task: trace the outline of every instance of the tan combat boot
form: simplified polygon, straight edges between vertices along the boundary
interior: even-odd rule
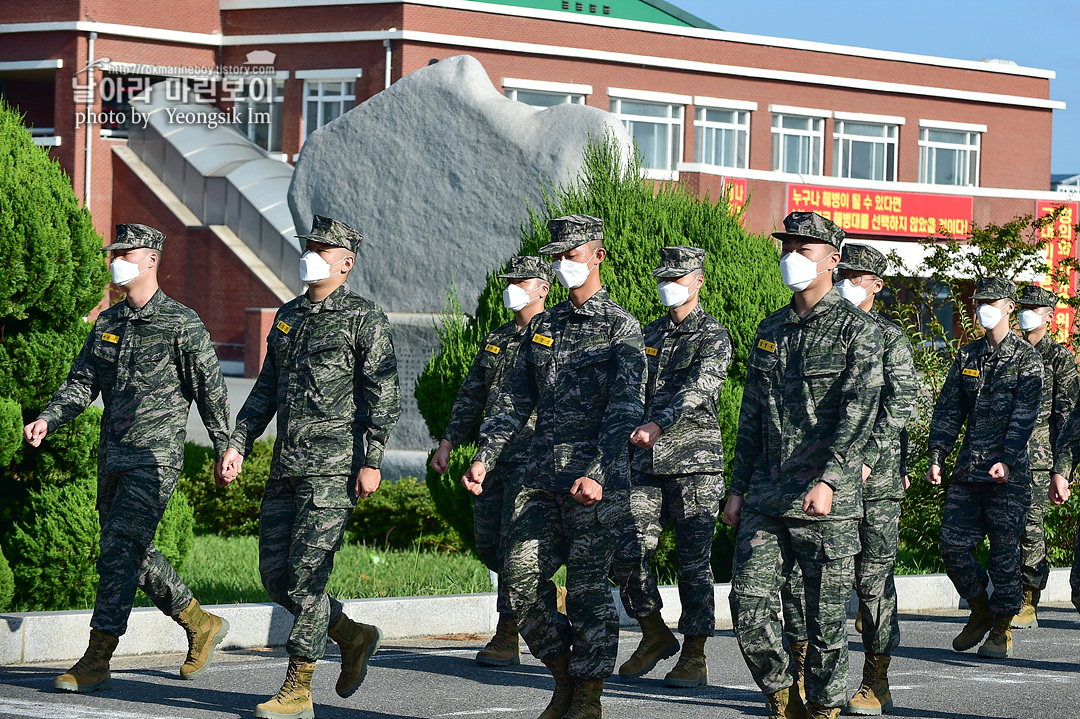
[[[1012,631],[1013,615],[997,615],[988,638],[978,650],[978,655],[989,658],[1002,659],[1011,657],[1013,652]]]
[[[569,665],[572,654],[568,651],[544,663],[554,676],[555,684],[553,695],[544,711],[537,719],[563,719],[569,710],[574,694],[574,681],[569,674]]]
[[[285,680],[277,694],[266,702],[257,705],[253,716],[262,719],[314,719],[314,714],[311,690],[311,683],[316,662],[307,662],[299,657],[290,657]]]
[[[859,715],[879,715],[890,712],[894,709],[887,674],[888,668],[892,657],[885,655],[865,654],[862,684],[848,703],[846,708],[848,714]]]
[[[575,682],[573,699],[569,710],[563,719],[603,719],[603,710],[601,702],[601,696],[604,684],[603,679],[577,679]]]
[[[996,615],[989,609],[987,593],[984,591],[979,595],[968,600],[971,612],[967,623],[963,630],[954,638],[952,645],[954,650],[960,652],[970,649],[979,643],[994,624]]]
[[[55,679],[53,685],[54,689],[73,692],[91,692],[111,688],[111,676],[109,668],[109,662],[118,642],[118,637],[106,634],[92,628],[88,647],[82,658],[69,670]]]
[[[351,696],[358,688],[366,676],[369,660],[378,649],[381,643],[381,634],[375,626],[354,622],[343,613],[328,631],[328,636],[338,645],[341,655],[341,671],[335,687],[337,694],[344,698]]]
[[[516,665],[520,663],[520,653],[518,633],[514,617],[510,615],[500,614],[495,634],[485,647],[476,655],[475,660],[477,664],[484,666],[503,666]]]
[[[624,679],[640,677],[653,669],[658,661],[672,656],[679,651],[679,642],[664,622],[659,610],[638,620],[642,633],[642,637],[637,648],[632,655],[619,669],[619,676]]]
[[[805,703],[806,699],[805,668],[808,646],[808,642],[795,642],[790,645],[795,669],[795,683],[794,687],[797,691],[802,702]]]
[[[810,719],[835,719],[841,715],[842,707],[827,708],[813,703],[807,704],[807,714]]]
[[[773,694],[766,695],[767,707],[769,711],[769,719],[808,719],[807,710],[795,686],[791,685]]]
[[[707,636],[685,636],[680,657],[676,665],[665,677],[664,682],[665,686],[687,688],[708,685],[708,671],[705,647]]]
[[[1019,614],[1015,615],[1012,621],[1012,628],[1017,629],[1034,628],[1038,628],[1037,612],[1037,608],[1041,595],[1041,590],[1029,586],[1025,586],[1023,592],[1023,600],[1021,609]]]
[[[224,639],[230,628],[227,620],[205,611],[194,597],[186,608],[172,618],[185,630],[188,640],[188,650],[187,657],[180,670],[180,678],[191,680],[202,674],[213,660],[215,649]]]
[[[556,608],[558,613],[566,615],[567,611],[566,607],[567,589],[563,586],[556,586]]]

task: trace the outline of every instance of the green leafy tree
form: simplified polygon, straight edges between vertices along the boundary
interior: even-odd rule
[[[652,270],[659,262],[659,247],[686,243],[709,250],[705,265],[706,282],[700,293],[701,305],[730,331],[734,345],[734,357],[722,393],[719,413],[727,460],[732,457],[749,350],[759,321],[790,300],[791,293],[781,282],[777,266],[779,253],[773,238],[745,232],[740,212],[733,212],[726,198],[703,198],[679,183],[657,186],[642,177],[640,156],[624,160],[617,145],[609,139],[592,141],[585,150],[582,173],[573,183],[546,191],[543,209],[530,212],[522,228],[520,254],[535,254],[550,238],[546,225],[547,219],[568,214],[589,214],[605,219],[604,234],[608,257],[600,267],[602,281],[612,298],[645,324],[667,312],[658,299]],[[453,400],[486,333],[513,318],[500,302],[505,282],[496,277],[502,268],[493,266],[485,289],[481,292],[475,317],[464,316],[453,294],[439,326],[441,344],[418,379],[414,393],[432,438],[438,440],[449,419]],[[439,511],[472,545],[471,500],[458,483],[468,459],[465,446],[451,456],[450,472],[442,477],[430,470],[426,478]],[[556,284],[549,297],[548,307],[567,298],[568,291]]]

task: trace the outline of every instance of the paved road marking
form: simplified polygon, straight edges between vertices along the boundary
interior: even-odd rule
[[[0,703],[0,714],[30,717],[48,717],[52,719],[176,719],[176,717],[169,717],[104,709],[100,707],[67,704],[24,701],[15,699],[1,698]]]

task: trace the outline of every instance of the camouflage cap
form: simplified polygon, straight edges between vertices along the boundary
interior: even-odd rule
[[[105,252],[142,248],[147,248],[161,252],[166,236],[161,231],[145,225],[131,223],[129,224],[117,224],[114,242],[102,248]]]
[[[784,232],[773,232],[773,237],[780,239],[789,238],[822,241],[840,250],[845,237],[844,230],[831,221],[814,212],[791,212],[784,219]]]
[[[841,253],[841,261],[837,266],[837,270],[847,270],[874,274],[880,277],[884,277],[888,268],[888,260],[881,252],[871,246],[860,244],[845,243]]]
[[[703,270],[704,259],[708,253],[703,249],[689,246],[673,246],[660,248],[661,261],[659,266],[652,271],[653,276],[659,278],[675,278],[682,277],[697,270]]]
[[[551,242],[540,248],[539,253],[543,255],[551,255],[569,251],[585,243],[590,241],[603,239],[603,229],[604,221],[599,218],[587,215],[570,215],[548,220],[547,225],[551,235]]]
[[[334,219],[315,214],[313,219],[310,233],[296,236],[298,239],[315,241],[324,244],[342,247],[354,253],[358,252],[358,248],[363,240],[361,233],[344,223]]]
[[[999,300],[1004,298],[1016,301],[1016,288],[1014,282],[1008,279],[1001,277],[983,277],[978,279],[973,297],[974,300]]]
[[[1018,297],[1018,304],[1022,305],[1046,307],[1056,307],[1059,302],[1058,296],[1054,293],[1037,285],[1027,285],[1020,290]]]
[[[549,262],[542,258],[534,256],[514,256],[508,261],[506,270],[497,277],[505,279],[521,279],[540,278],[550,285],[554,280],[554,273]]]

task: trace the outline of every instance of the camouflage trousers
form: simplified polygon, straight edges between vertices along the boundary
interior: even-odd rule
[[[1048,493],[1051,473],[1047,471],[1032,471],[1032,489],[1031,504],[1021,536],[1020,547],[1021,580],[1023,585],[1040,590],[1045,589],[1049,575],[1049,564],[1047,560],[1046,541],[1044,521],[1050,505]]]
[[[613,566],[623,604],[629,616],[639,619],[659,611],[663,604],[649,563],[656,550],[661,532],[670,518],[674,528],[679,568],[678,583],[682,610],[678,630],[686,636],[711,636],[715,628],[715,607],[711,553],[719,509],[722,480],[720,473],[679,475],[649,475],[630,490],[630,516],[616,550]]]
[[[99,581],[91,627],[110,635],[119,636],[125,634],[137,587],[141,589],[162,612],[170,616],[178,614],[192,601],[192,594],[168,561],[153,544],[154,535],[177,483],[179,471],[170,467],[148,466],[120,472],[99,475],[96,505],[101,526],[100,553],[97,564]]]
[[[502,615],[512,615],[508,585],[504,580],[504,560],[508,537],[508,531],[514,507],[514,500],[523,480],[526,465],[515,463],[500,463],[486,477],[483,486],[483,492],[474,500],[474,531],[477,553],[488,569],[498,575],[497,598],[497,611]]]
[[[858,521],[854,520],[810,521],[763,515],[744,510],[737,528],[734,567],[730,602],[735,634],[745,661],[759,687],[769,695],[794,684],[794,664],[780,621],[780,589],[797,563],[803,575],[808,641],[805,675],[807,699],[824,707],[843,707],[847,700],[848,657],[846,627],[846,607],[854,577],[854,557],[859,551]]]
[[[515,500],[505,566],[511,602],[519,630],[534,657],[546,662],[567,651],[571,651],[570,675],[580,679],[603,679],[613,672],[618,647],[619,617],[610,590],[608,575],[615,548],[629,513],[628,490],[606,490],[601,501],[589,507],[580,504],[568,493],[554,493],[524,486]],[[556,610],[556,590],[551,578],[562,564],[566,564],[566,616]]]
[[[897,610],[897,598],[893,573],[898,551],[898,534],[901,506],[899,501],[885,499],[864,502],[864,518],[859,524],[861,550],[855,558],[855,588],[859,601],[863,627],[862,638],[865,652],[877,655],[890,655],[899,644],[900,637]],[[784,631],[789,643],[807,641],[802,573],[797,563],[781,592],[784,620]]]
[[[300,477],[284,478],[271,475],[267,482],[261,505],[259,528],[259,569],[263,585],[272,601],[282,606],[294,616],[294,623],[286,645],[289,655],[315,661],[324,655],[328,628],[341,616],[342,604],[327,594],[326,587],[333,569],[334,555],[339,548],[353,507],[339,497],[328,500],[320,485],[329,480],[347,482],[345,477]]]
[[[946,492],[940,536],[940,549],[946,572],[962,598],[971,599],[987,589],[989,579],[993,579],[994,591],[989,600],[990,609],[999,615],[1013,615],[1019,612],[1022,602],[1020,562],[1020,538],[1031,501],[1031,482],[1024,477],[1023,481],[1010,481],[1003,483],[975,483],[952,481]],[[976,559],[974,551],[984,537],[989,537],[989,567],[985,570]]]

